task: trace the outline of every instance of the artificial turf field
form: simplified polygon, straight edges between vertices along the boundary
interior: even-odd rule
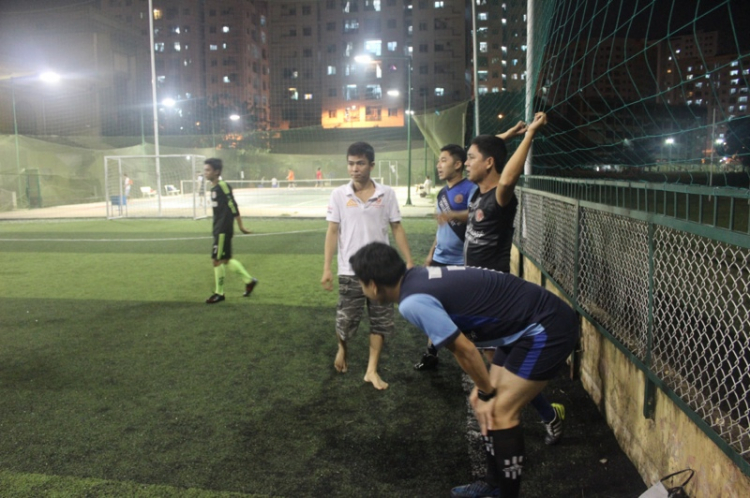
[[[210,307],[203,302],[213,291],[210,221],[114,220],[0,223],[0,324],[0,496],[228,496],[236,494],[267,496],[373,497],[446,496],[451,487],[469,481],[472,475],[467,438],[467,414],[459,367],[447,352],[439,370],[425,374],[411,369],[425,345],[424,336],[398,316],[396,337],[386,342],[379,373],[391,388],[381,393],[362,381],[367,360],[367,324],[363,325],[350,348],[349,373],[337,375],[332,366],[336,345],[334,322],[336,294],[320,290],[325,220],[245,220],[254,235],[234,237],[233,253],[260,282],[250,299],[241,297],[243,286],[238,276],[227,272],[226,301]],[[416,262],[422,261],[434,239],[434,222],[427,219],[403,221]],[[536,471],[554,478],[555,468],[541,464]],[[526,438],[539,440],[542,428],[532,427]],[[561,488],[561,493],[525,496],[572,496]],[[570,490],[589,486],[573,480]],[[619,496],[590,492],[584,496]],[[592,460],[594,476],[602,473]],[[602,475],[611,487],[612,475]],[[632,473],[615,478],[632,480]]]

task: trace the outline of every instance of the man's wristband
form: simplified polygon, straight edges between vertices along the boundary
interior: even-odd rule
[[[486,402],[490,401],[491,399],[495,397],[497,391],[498,390],[494,389],[490,393],[486,393],[479,389],[477,389],[477,393],[478,397],[481,401]]]

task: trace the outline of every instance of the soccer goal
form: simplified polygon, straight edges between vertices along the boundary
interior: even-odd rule
[[[201,175],[205,156],[193,155],[151,155],[131,156],[104,156],[104,167],[107,219],[114,219],[128,217],[190,217],[198,219],[207,217],[209,203],[206,198],[205,181]]]

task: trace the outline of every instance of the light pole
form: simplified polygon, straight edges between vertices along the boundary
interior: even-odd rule
[[[20,161],[20,153],[18,135],[17,115],[16,110],[15,91],[14,78],[12,75],[10,79],[12,102],[12,106],[14,130],[15,149],[16,157],[18,192],[18,196],[17,203],[20,204],[20,200],[22,188]]]
[[[412,160],[411,131],[412,106],[411,95],[411,84],[412,60],[412,56],[393,56],[389,55],[382,58],[386,59],[403,60],[407,62],[407,106],[405,122],[407,129],[407,196],[406,205],[412,205],[411,198],[411,182]],[[378,62],[369,55],[359,55],[354,58],[356,62],[365,63]]]
[[[18,191],[17,204],[20,204],[21,193],[23,188],[21,175],[20,154],[18,127],[15,91],[15,80],[20,77],[27,77],[36,75],[39,73],[25,73],[20,75],[12,74],[4,77],[0,77],[0,80],[9,78],[11,90],[12,111],[13,117],[14,135],[17,175]],[[38,75],[38,79],[47,83],[55,83],[59,81],[60,77],[57,73],[51,72],[45,72]]]
[[[665,143],[668,147],[668,162],[670,169],[672,165],[672,147],[674,143],[674,139],[670,137],[665,140]]]

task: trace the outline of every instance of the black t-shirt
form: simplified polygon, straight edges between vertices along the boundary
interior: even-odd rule
[[[224,181],[220,180],[211,190],[211,195],[213,211],[213,235],[217,235],[223,233],[233,235],[234,218],[240,214],[237,205],[233,196],[231,187]]]
[[[496,187],[482,194],[477,190],[470,200],[468,207],[469,213],[464,243],[465,265],[491,269],[508,273],[510,269],[510,256],[514,230],[514,224],[518,203],[515,194],[507,206],[502,207],[496,202]]]

